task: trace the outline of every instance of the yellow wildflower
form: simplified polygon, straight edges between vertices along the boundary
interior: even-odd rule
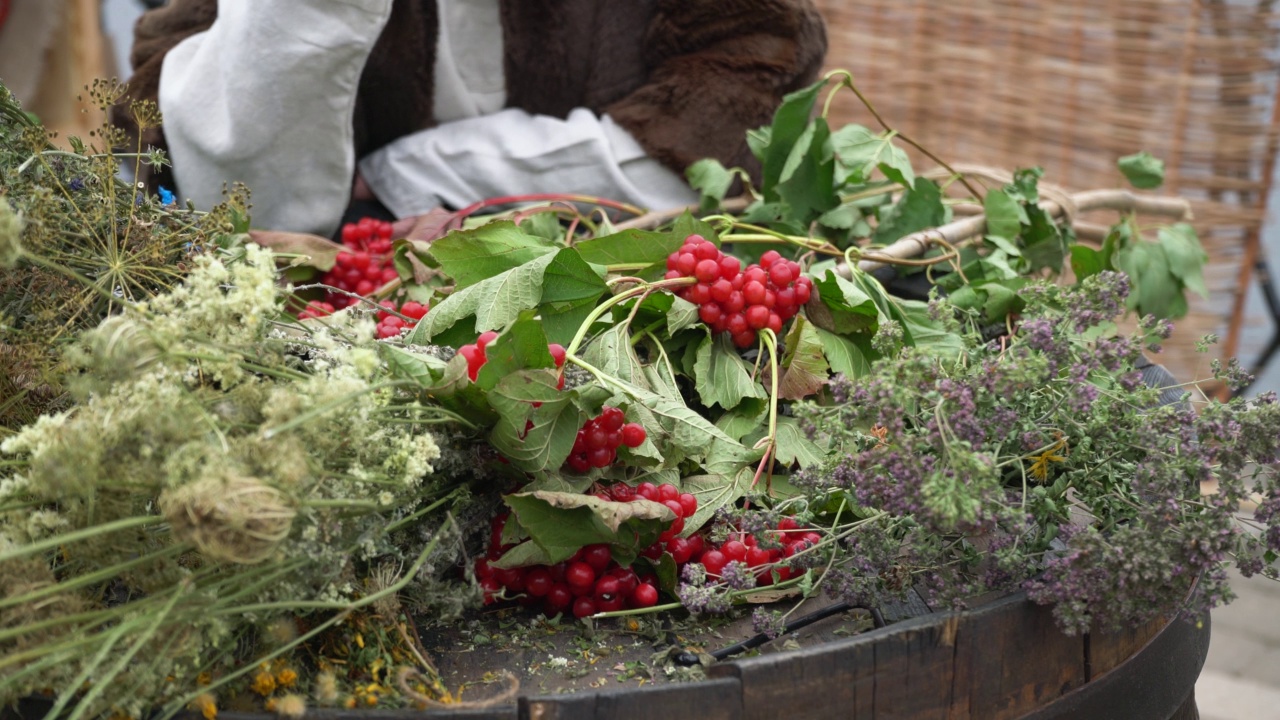
[[[276,687],[276,681],[274,676],[268,671],[261,671],[255,675],[251,686],[251,690],[265,697],[273,692]]]
[[[1065,455],[1058,455],[1059,451],[1065,453],[1067,444],[1066,439],[1059,434],[1057,441],[1052,446],[1036,457],[1031,467],[1031,472],[1034,477],[1041,481],[1046,480],[1048,475],[1050,462],[1065,462]]]
[[[199,673],[196,679],[198,685],[203,686],[210,684],[212,679],[211,673],[206,671]]]
[[[204,720],[216,720],[218,710],[214,696],[210,693],[205,692],[195,697],[191,702],[189,706],[191,710],[197,711],[203,716]]]
[[[297,672],[290,668],[284,668],[276,674],[275,679],[277,686],[283,688],[288,688],[293,686],[299,678]]]

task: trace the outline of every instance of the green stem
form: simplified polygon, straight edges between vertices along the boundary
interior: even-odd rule
[[[389,534],[407,525],[432,512],[451,500],[461,492],[462,488],[455,488],[454,490],[430,505],[420,510],[416,511],[412,514],[392,523],[386,527],[384,533]]]
[[[369,500],[341,499],[315,498],[313,499],[304,499],[300,504],[304,507],[322,509],[330,508],[343,509],[366,508],[375,509],[380,506],[377,501]]]
[[[104,643],[90,662],[84,665],[80,673],[64,687],[57,700],[45,717],[58,718],[76,693],[80,692],[80,688],[93,677],[98,667],[104,663],[111,651],[139,621],[135,621],[122,623],[112,630]]]
[[[6,562],[54,549],[62,545],[102,536],[119,531],[159,524],[166,522],[165,518],[158,516],[138,516],[124,519],[45,539],[45,540],[16,548],[0,556],[0,563]]]
[[[634,297],[651,292],[656,289],[660,289],[693,284],[697,281],[693,278],[678,278],[671,280],[666,280],[653,283],[644,283],[609,298],[594,309],[580,326],[570,344],[566,349],[566,357],[571,358],[576,357],[576,352],[582,343],[591,326],[613,307]]]
[[[378,592],[368,595],[353,603],[328,603],[327,609],[341,610],[328,620],[290,642],[253,662],[245,662],[240,669],[219,678],[214,683],[172,701],[164,708],[158,720],[169,720],[199,694],[213,691],[255,670],[260,663],[269,661],[292,650],[346,619],[352,611],[371,604],[385,597],[399,592],[413,580],[441,539],[441,534],[437,533],[413,564],[398,582]],[[262,604],[242,606],[220,614],[238,614],[266,610],[282,610],[289,611],[306,607],[311,604],[287,603],[262,603]]]
[[[982,202],[982,194],[962,175],[926,147],[890,127],[876,110],[876,106],[872,105],[854,83],[854,76],[847,70],[831,70],[824,79],[841,78],[840,84],[832,91],[832,95],[842,87],[849,88],[872,116],[884,128],[884,132],[890,132],[894,133],[910,146],[921,152],[925,157],[944,168],[963,184],[966,190],[978,200]],[[825,119],[830,108],[831,96],[827,96],[827,105],[823,105],[822,116]]]
[[[32,591],[20,596],[4,598],[0,602],[0,609],[32,602],[50,596],[107,580],[134,567],[173,555],[178,555],[190,548],[184,544],[167,547],[157,551],[77,577]],[[5,636],[0,630],[0,640]]]
[[[51,262],[42,257],[22,251],[22,258],[40,267],[65,276],[73,280],[101,296],[110,303],[118,304],[133,310],[137,310],[135,305],[122,297],[117,297],[94,281],[74,270],[57,263]]]
[[[151,639],[163,624],[177,602],[190,587],[189,581],[184,581],[181,587],[157,615],[151,617],[150,625],[134,642],[125,653],[117,659],[104,676],[94,678],[94,683],[87,694],[77,702],[76,709],[67,720],[79,720],[92,705],[92,702],[110,687],[115,679]],[[50,716],[57,717],[57,713],[51,711]]]

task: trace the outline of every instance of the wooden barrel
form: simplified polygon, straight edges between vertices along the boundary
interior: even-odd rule
[[[657,720],[694,715],[700,720],[882,720],[1001,719],[1052,720],[1192,720],[1197,717],[1193,689],[1208,650],[1210,631],[1208,617],[1201,625],[1181,619],[1155,621],[1134,631],[1067,637],[1055,627],[1050,611],[1017,593],[967,611],[930,613],[854,636],[808,647],[711,665],[708,681],[550,695],[522,695],[515,704],[487,709],[432,711],[428,717],[455,720]],[[405,720],[424,717],[419,710],[314,710],[305,716],[322,720]],[[23,720],[43,717],[49,701],[26,702],[14,716]],[[268,714],[221,712],[219,720],[276,720]]]
[[[694,712],[701,720],[938,719],[1119,720],[1191,720],[1197,717],[1193,689],[1209,647],[1209,621],[1197,624],[1180,619],[1156,621],[1134,631],[1069,637],[1057,630],[1049,608],[1035,605],[1019,593],[965,612],[929,614],[840,641],[814,647],[713,665],[706,682],[629,691],[520,698],[518,708],[482,716],[507,720],[630,720],[667,718]]]

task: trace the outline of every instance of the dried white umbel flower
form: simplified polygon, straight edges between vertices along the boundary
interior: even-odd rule
[[[290,499],[283,493],[257,479],[228,473],[224,475],[213,475],[162,493],[159,499],[160,509],[170,524],[175,536],[196,546],[199,551],[210,559],[237,564],[253,564],[265,561],[273,555],[280,543],[288,537],[296,511]]]

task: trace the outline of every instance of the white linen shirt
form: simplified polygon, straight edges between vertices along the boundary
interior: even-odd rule
[[[393,0],[223,0],[214,26],[181,42],[165,56],[158,98],[180,192],[204,209],[221,201],[224,183],[243,182],[252,190],[255,226],[333,235],[348,202],[355,165],[352,119],[359,80],[367,57],[390,15]],[[398,217],[416,216],[441,205],[458,208],[486,198],[549,192],[595,195],[651,208],[670,208],[698,201],[681,177],[651,158],[624,128],[583,108],[562,119],[507,108],[498,0],[437,0],[440,20],[435,71],[434,108],[438,126],[400,138],[361,160],[359,169],[372,191]]]

